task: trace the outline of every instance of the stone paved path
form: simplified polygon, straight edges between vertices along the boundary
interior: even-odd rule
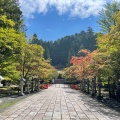
[[[0,113],[0,120],[120,120],[120,113],[113,110],[97,102],[96,100],[89,97],[83,94],[78,91],[70,89],[67,85],[61,85],[57,84],[50,87],[48,88],[50,89],[43,90],[36,94],[32,95],[25,99],[19,102],[13,106],[5,110],[4,112]]]

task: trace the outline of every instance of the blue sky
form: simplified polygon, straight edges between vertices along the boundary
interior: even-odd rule
[[[39,39],[42,39],[48,41],[53,40],[57,40],[57,39],[65,36],[70,35],[77,33],[78,33],[82,30],[84,30],[86,31],[89,26],[93,28],[94,32],[98,32],[100,30],[99,26],[96,21],[97,21],[98,17],[98,12],[103,8],[106,3],[106,2],[110,2],[112,0],[19,0],[20,2],[20,7],[23,13],[26,25],[28,30],[27,31],[27,37],[30,39],[35,32],[37,34]],[[116,1],[120,1],[120,0],[118,0]]]

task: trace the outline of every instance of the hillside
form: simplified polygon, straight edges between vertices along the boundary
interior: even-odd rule
[[[97,48],[96,45],[96,35],[93,31],[91,27],[88,27],[87,31],[84,31],[84,30],[79,33],[73,34],[75,35],[67,36],[66,36],[62,38],[55,41],[45,41],[41,39],[38,39],[37,35],[35,34],[33,35],[31,43],[33,44],[37,43],[36,44],[42,45],[45,50],[45,51],[44,55],[45,59],[51,59],[51,64],[54,66],[62,66],[60,67],[64,66],[65,67],[70,65],[69,61],[71,57],[71,56],[75,55],[78,56],[78,51],[81,49],[86,48],[84,49],[89,49],[91,51],[95,50]]]

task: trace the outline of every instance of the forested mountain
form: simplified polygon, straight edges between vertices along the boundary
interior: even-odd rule
[[[97,48],[96,45],[96,35],[93,31],[91,27],[88,27],[87,31],[84,31],[84,30],[79,33],[73,34],[75,35],[67,36],[66,36],[62,38],[55,41],[43,41],[42,39],[38,39],[37,35],[35,33],[32,38],[31,43],[33,44],[37,43],[36,44],[42,45],[45,50],[45,51],[44,55],[45,59],[51,59],[51,61],[52,65],[56,66],[58,65],[69,66],[69,60],[72,58],[70,57],[74,55],[78,56],[79,55],[78,52],[79,50],[84,48],[87,49],[91,50],[92,51],[96,49]]]

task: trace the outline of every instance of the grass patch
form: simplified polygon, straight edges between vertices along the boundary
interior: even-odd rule
[[[15,104],[20,101],[24,99],[23,97],[21,98],[13,99],[6,102],[1,103],[0,106],[0,112]]]

